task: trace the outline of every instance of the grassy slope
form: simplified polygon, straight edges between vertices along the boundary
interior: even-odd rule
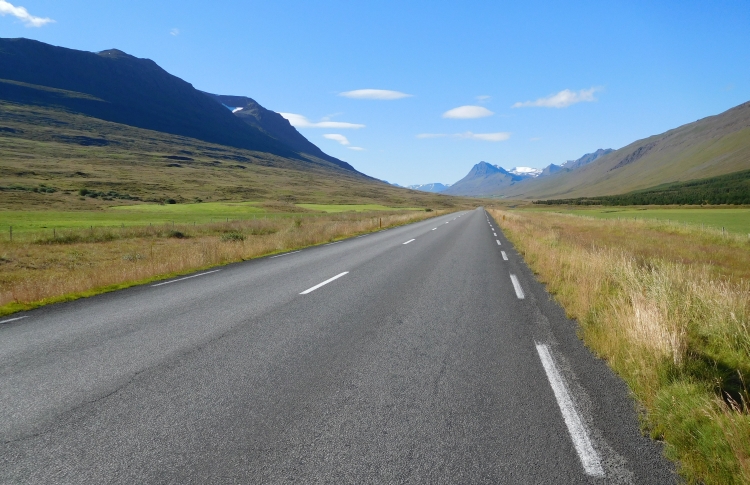
[[[202,142],[198,140],[141,129],[71,113],[58,109],[0,102],[0,185],[7,187],[17,186],[29,188],[42,184],[59,189],[53,194],[45,194],[16,190],[0,190],[0,209],[11,210],[99,210],[110,205],[133,203],[125,200],[110,201],[78,197],[77,192],[81,187],[103,192],[112,191],[154,202],[171,198],[180,203],[198,201],[245,201],[338,204],[379,204],[398,207],[449,207],[471,201],[397,188],[342,169],[326,161],[310,158],[308,162]],[[79,142],[87,143],[106,144],[106,146],[82,146]],[[167,156],[187,157],[192,160],[173,160]]]
[[[721,114],[706,118],[642,140],[637,141],[575,171],[563,172],[510,187],[502,195],[513,198],[571,198],[624,193],[672,182],[704,178],[750,169],[750,103],[746,103]],[[641,158],[618,168],[614,168],[629,155],[654,144]]]

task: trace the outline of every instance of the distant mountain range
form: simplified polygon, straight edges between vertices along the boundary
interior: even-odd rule
[[[539,169],[527,167],[516,167],[507,171],[498,165],[492,165],[486,162],[481,162],[475,165],[465,177],[443,192],[444,194],[483,197],[497,196],[512,187],[521,186],[530,181],[544,178],[562,171],[573,170],[567,167],[582,167],[613,151],[612,149],[600,149],[592,153],[586,154],[578,159],[565,162],[561,165],[550,164],[543,169]]]
[[[447,188],[451,186],[451,184],[433,183],[427,184],[420,184],[407,186],[407,188],[426,192],[439,193],[444,192]]]
[[[115,49],[94,53],[58,47],[32,40],[22,39],[0,39],[0,100],[32,105],[53,106],[105,120],[224,145],[319,163],[306,157],[306,154],[349,171],[355,171],[349,164],[327,155],[301,135],[280,115],[264,108],[250,98],[212,95],[196,90],[192,85],[168,73],[151,60],[137,58]],[[233,113],[223,105],[228,103],[244,109]]]

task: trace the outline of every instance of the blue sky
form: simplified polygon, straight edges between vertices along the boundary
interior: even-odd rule
[[[509,168],[517,166],[541,167],[575,158],[599,148],[619,148],[631,142],[722,111],[750,100],[750,4],[746,1],[681,2],[625,1],[560,2],[442,1],[232,1],[0,0],[0,37],[26,37],[61,46],[92,51],[117,48],[139,57],[149,58],[200,89],[216,93],[250,96],[273,111],[294,114],[300,132],[328,153],[345,160],[367,174],[401,184],[458,181],[479,160]],[[363,89],[386,90],[409,95],[392,100],[383,92],[356,93]]]

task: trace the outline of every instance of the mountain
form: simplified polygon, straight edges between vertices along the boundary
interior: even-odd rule
[[[325,153],[299,133],[288,121],[278,113],[265,108],[249,97],[239,96],[220,95],[208,93],[203,93],[232,111],[234,115],[249,125],[286,145],[301,154],[308,154],[327,161],[349,170],[355,170],[349,164]]]
[[[614,151],[613,149],[599,149],[594,152],[586,154],[580,158],[576,160],[571,160],[564,162],[561,166],[569,170],[573,170],[588,164],[596,160],[601,157],[610,153]]]
[[[668,184],[714,177],[750,169],[750,101],[716,115],[707,117],[660,134],[636,141],[623,148],[598,157],[593,161],[573,169],[564,170],[546,177],[542,177],[503,190],[504,197],[543,199],[567,199],[622,194]]]
[[[447,188],[451,186],[451,184],[433,183],[427,184],[420,184],[407,186],[407,188],[426,192],[439,193],[444,192]]]
[[[507,171],[513,174],[523,177],[536,177],[542,174],[543,170],[535,168],[527,167],[515,167]]]
[[[482,161],[474,166],[466,176],[441,193],[451,195],[477,196],[480,197],[493,195],[499,190],[505,187],[508,187],[529,177],[522,176],[511,173],[498,166]]]
[[[242,149],[268,153],[284,157],[300,158],[300,139],[293,146],[284,141],[290,137],[277,138],[257,125],[247,123],[185,81],[168,73],[151,60],[137,58],[115,49],[94,53],[58,47],[32,40],[22,39],[0,39],[0,100],[31,105],[56,107],[104,120]],[[354,169],[344,162],[327,161],[348,170]],[[319,156],[319,153],[305,146],[310,155]]]

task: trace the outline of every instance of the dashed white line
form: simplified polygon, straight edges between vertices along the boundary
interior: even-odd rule
[[[328,245],[332,245],[341,243],[343,241],[338,241],[334,242],[326,244],[326,246]]]
[[[584,469],[589,476],[603,477],[604,473],[599,456],[593,446],[581,419],[575,407],[563,380],[546,345],[537,343],[536,348],[569,432]]]
[[[192,278],[209,274],[214,273],[219,271],[221,270],[213,270],[211,271],[210,271],[198,274],[169,281],[151,285],[153,287],[155,287],[181,281]]]
[[[497,234],[493,232],[493,236],[497,237]]]
[[[365,234],[361,235],[356,237],[356,238],[360,238],[369,236],[371,234]]]
[[[498,239],[497,241],[496,239],[497,245],[501,245],[501,243]]]
[[[436,227],[431,230],[433,231],[437,229],[438,228]]]
[[[1,321],[0,320],[0,324],[3,324],[8,323],[26,318],[28,318],[28,316],[20,316],[22,317],[17,317],[8,319]]]
[[[501,251],[501,254],[503,258],[503,260],[508,261],[508,258],[505,252],[506,251]]]
[[[415,239],[411,239],[407,241],[401,244],[405,245],[408,244],[411,242],[415,241]]]
[[[343,272],[306,290],[300,293],[300,295],[305,295],[341,277],[347,274],[348,274],[348,270],[347,272]]]
[[[515,274],[510,274],[510,277],[515,291],[518,298],[519,299],[524,299],[525,297],[523,290]]]
[[[301,252],[301,250],[297,250],[297,251],[290,252],[278,255],[273,256],[268,259],[271,259],[281,257]]]

